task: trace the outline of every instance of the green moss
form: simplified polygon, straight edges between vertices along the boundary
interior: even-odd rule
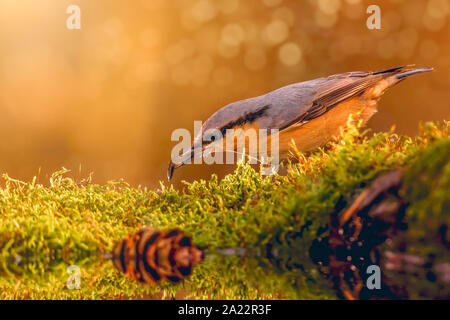
[[[445,225],[450,226],[450,214],[442,215],[443,212],[450,213],[450,139],[442,139],[434,144],[423,153],[407,172],[405,177],[406,197],[411,204],[408,213],[410,227],[409,232],[413,233],[415,238],[425,238],[436,235],[427,234],[427,230],[433,229],[437,230],[440,225]]]
[[[400,233],[388,244],[383,244],[382,250],[385,256],[403,256],[406,262],[398,263],[400,258],[389,258],[395,262],[394,266],[385,270],[385,275],[390,286],[401,288],[401,292],[411,299],[436,298],[442,299],[450,296],[450,288],[446,279],[448,273],[445,266],[449,266],[450,258],[450,249],[448,228],[450,224],[450,138],[440,137],[437,141],[421,152],[405,172],[401,194],[408,205],[404,220],[407,224],[407,229]]]
[[[448,152],[448,123],[424,125],[418,138],[399,136],[392,132],[376,134],[370,137],[356,126],[350,126],[342,132],[342,137],[310,155],[297,153],[293,162],[287,166],[287,175],[263,177],[248,165],[239,165],[234,173],[219,181],[214,174],[209,181],[186,182],[186,189],[179,191],[161,182],[161,189],[156,192],[142,188],[133,188],[123,181],[111,182],[103,186],[84,181],[78,183],[66,176],[67,170],[54,173],[48,187],[37,183],[35,178],[32,182],[21,182],[4,175],[5,185],[0,191],[0,261],[3,275],[0,279],[0,298],[102,298],[131,297],[148,293],[185,290],[186,294],[197,297],[234,298],[336,298],[327,282],[310,259],[308,252],[312,241],[321,233],[326,233],[330,213],[334,211],[340,198],[351,202],[362,188],[389,169],[406,166],[431,144],[441,146]],[[247,247],[251,258],[229,257],[214,254],[195,269],[193,275],[180,285],[161,284],[155,287],[144,287],[123,278],[103,256],[112,248],[113,243],[125,235],[147,225],[157,228],[177,227],[191,235],[196,244],[212,253],[221,248],[234,247]],[[424,213],[433,205],[437,218],[448,205],[448,188],[449,170],[448,159],[444,169],[446,180],[433,186],[433,203],[427,201],[430,190],[411,191],[411,197],[423,199],[416,204],[417,219],[423,219]],[[82,271],[82,290],[68,290],[65,286],[67,278],[66,267],[71,264],[79,265]],[[429,154],[430,176],[443,161]],[[268,258],[262,252],[269,246],[275,254]]]

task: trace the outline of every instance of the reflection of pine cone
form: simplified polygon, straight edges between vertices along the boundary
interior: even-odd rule
[[[159,282],[165,279],[175,283],[190,275],[193,267],[203,259],[203,251],[193,245],[190,237],[184,235],[182,231],[175,229],[165,232],[148,229],[143,229],[135,233],[127,236],[114,245],[113,254],[113,260],[116,268],[131,278],[145,283],[152,284]]]

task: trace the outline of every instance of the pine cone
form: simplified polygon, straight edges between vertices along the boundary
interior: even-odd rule
[[[203,259],[204,254],[202,250],[193,245],[190,237],[186,236],[181,230],[175,229],[165,232],[146,228],[127,236],[115,244],[113,251],[113,261],[116,268],[127,276],[140,282],[152,284],[167,280],[173,283],[177,283],[192,273],[192,268]]]

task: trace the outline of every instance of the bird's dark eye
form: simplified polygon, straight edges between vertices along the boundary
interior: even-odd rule
[[[217,129],[211,129],[207,131],[204,134],[203,138],[204,144],[209,144],[219,140],[223,138],[222,137],[221,132]]]
[[[204,141],[210,142],[214,142],[216,140],[216,136],[214,135],[206,135],[204,139],[206,140]]]

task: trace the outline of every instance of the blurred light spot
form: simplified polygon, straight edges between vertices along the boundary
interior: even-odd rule
[[[410,27],[405,29],[400,32],[402,42],[407,43],[411,45],[415,45],[417,42],[419,36],[417,30],[414,28]]]
[[[156,76],[160,71],[161,66],[157,63],[147,62],[143,62],[138,64],[137,64],[134,70],[134,79],[139,82],[149,82],[155,80],[156,80]]]
[[[427,13],[430,17],[438,19],[444,18],[449,12],[449,1],[447,0],[429,0],[427,6]]]
[[[438,31],[443,28],[446,22],[445,19],[445,17],[435,18],[434,18],[427,14],[425,14],[422,20],[424,25],[428,30],[433,31]]]
[[[245,54],[244,58],[244,62],[247,68],[254,71],[259,70],[265,67],[266,63],[266,56],[264,50],[261,49],[251,48]]]
[[[231,46],[226,44],[221,41],[218,44],[217,49],[219,53],[222,57],[228,58],[232,58],[238,55],[240,50],[240,47],[238,46]]]
[[[350,4],[343,10],[342,9],[343,14],[348,18],[354,20],[361,19],[364,13],[365,15],[365,10],[362,4],[358,1],[354,3],[349,3],[349,1],[346,1]]]
[[[334,26],[337,21],[337,14],[325,14],[321,11],[316,11],[315,18],[317,25],[323,28],[330,28]]]
[[[384,28],[388,28],[390,32],[391,31],[394,30],[399,29],[402,23],[402,17],[400,14],[393,10],[386,12],[382,17],[382,20],[386,22],[382,24]]]
[[[358,4],[362,1],[360,0],[345,0],[347,3],[351,5]]]
[[[409,58],[413,55],[414,51],[418,38],[418,34],[415,28],[407,28],[405,29],[400,31],[397,35],[396,40],[398,48],[397,53],[398,58],[407,59]]]
[[[191,79],[192,84],[193,84],[200,87],[205,86],[209,81],[209,73],[198,73],[200,74],[196,74],[194,78],[193,76]]]
[[[227,67],[221,67],[217,68],[213,73],[213,80],[216,85],[221,86],[226,86],[231,84],[233,79],[233,73],[231,69]]]
[[[281,46],[278,53],[279,58],[282,63],[287,66],[291,66],[295,65],[299,63],[302,57],[302,51],[299,45],[295,43],[291,42],[288,42]]]
[[[175,85],[182,86],[189,84],[189,83],[191,79],[191,72],[189,68],[184,64],[180,64],[172,69],[171,73],[171,77],[172,81]]]
[[[262,1],[265,5],[269,7],[273,7],[278,5],[281,4],[282,0],[262,0]]]
[[[118,18],[117,17],[113,17],[109,19],[103,24],[103,28],[106,33],[110,36],[116,36],[122,32],[123,30],[123,25],[122,21]]]
[[[210,74],[214,66],[214,64],[213,60],[209,55],[203,54],[194,59],[193,64],[193,71],[195,76],[200,76],[202,77]]]
[[[293,26],[293,25],[295,21],[295,17],[293,12],[290,8],[286,7],[282,7],[275,9],[275,10],[272,15],[272,16],[274,20],[278,19],[283,21],[289,25],[289,26]]]
[[[377,51],[379,56],[384,59],[389,59],[393,58],[396,54],[396,43],[393,38],[394,37],[388,37],[388,38],[381,40],[378,45]]]
[[[420,48],[420,54],[423,58],[428,59],[433,59],[437,57],[439,53],[439,47],[434,40],[430,39],[426,39],[421,43]]]
[[[189,31],[191,31],[195,30],[199,27],[201,26],[201,22],[197,19],[194,16],[191,10],[186,10],[184,11],[183,11],[180,17],[180,23],[183,28]]]
[[[124,63],[127,58],[132,45],[132,41],[127,33],[123,32],[123,24],[121,20],[115,17],[114,16],[101,25],[102,32],[98,33],[96,39],[92,38],[89,40],[95,41],[94,48],[95,55],[99,56],[103,59],[107,59],[114,63],[119,65]]]
[[[239,0],[220,0],[216,2],[219,10],[224,13],[227,14],[233,13],[235,11],[239,8]]]
[[[261,27],[258,25],[257,25],[251,21],[245,21],[242,23],[245,36],[245,40],[244,41],[252,42],[253,41],[258,40],[258,36],[260,33]]]
[[[404,18],[406,24],[413,27],[417,27],[420,21],[422,20],[425,8],[424,6],[424,2],[422,1],[410,1],[409,0],[408,5],[403,6],[402,8],[403,20]]]
[[[196,48],[195,44],[192,40],[184,39],[166,49],[165,57],[167,62],[172,65],[180,63],[181,61],[187,57],[191,56],[195,52]]]
[[[240,44],[244,39],[245,34],[243,28],[238,24],[237,24],[232,23],[228,24],[222,29],[221,40],[224,44],[231,46],[236,46]]]
[[[208,21],[212,19],[216,16],[216,10],[215,6],[212,1],[208,0],[201,0],[197,2],[196,3],[192,9],[193,15],[196,19],[202,22],[204,22]]]
[[[320,11],[321,11],[327,15],[332,15],[337,13],[340,8],[341,4],[341,1],[339,0],[318,0],[318,4]]]
[[[341,41],[336,40],[329,44],[328,45],[328,54],[329,60],[333,61],[334,62],[340,62],[344,58],[344,54],[342,52],[342,46],[340,42]]]
[[[140,43],[141,43],[143,47],[148,49],[156,47],[160,42],[160,36],[159,32],[155,29],[151,28],[148,28],[141,32],[140,37]]]
[[[144,8],[151,11],[151,10],[155,10],[158,9],[164,4],[165,0],[141,0],[141,2]]]
[[[342,52],[346,55],[353,55],[358,54],[361,50],[361,46],[362,46],[361,42],[357,36],[351,35],[346,35],[345,37],[344,35],[340,42],[340,47],[342,48]]]
[[[267,44],[273,45],[278,44],[286,40],[289,34],[289,28],[287,24],[283,21],[281,20],[275,20],[271,22],[265,27],[265,28],[263,32],[263,38]]]

